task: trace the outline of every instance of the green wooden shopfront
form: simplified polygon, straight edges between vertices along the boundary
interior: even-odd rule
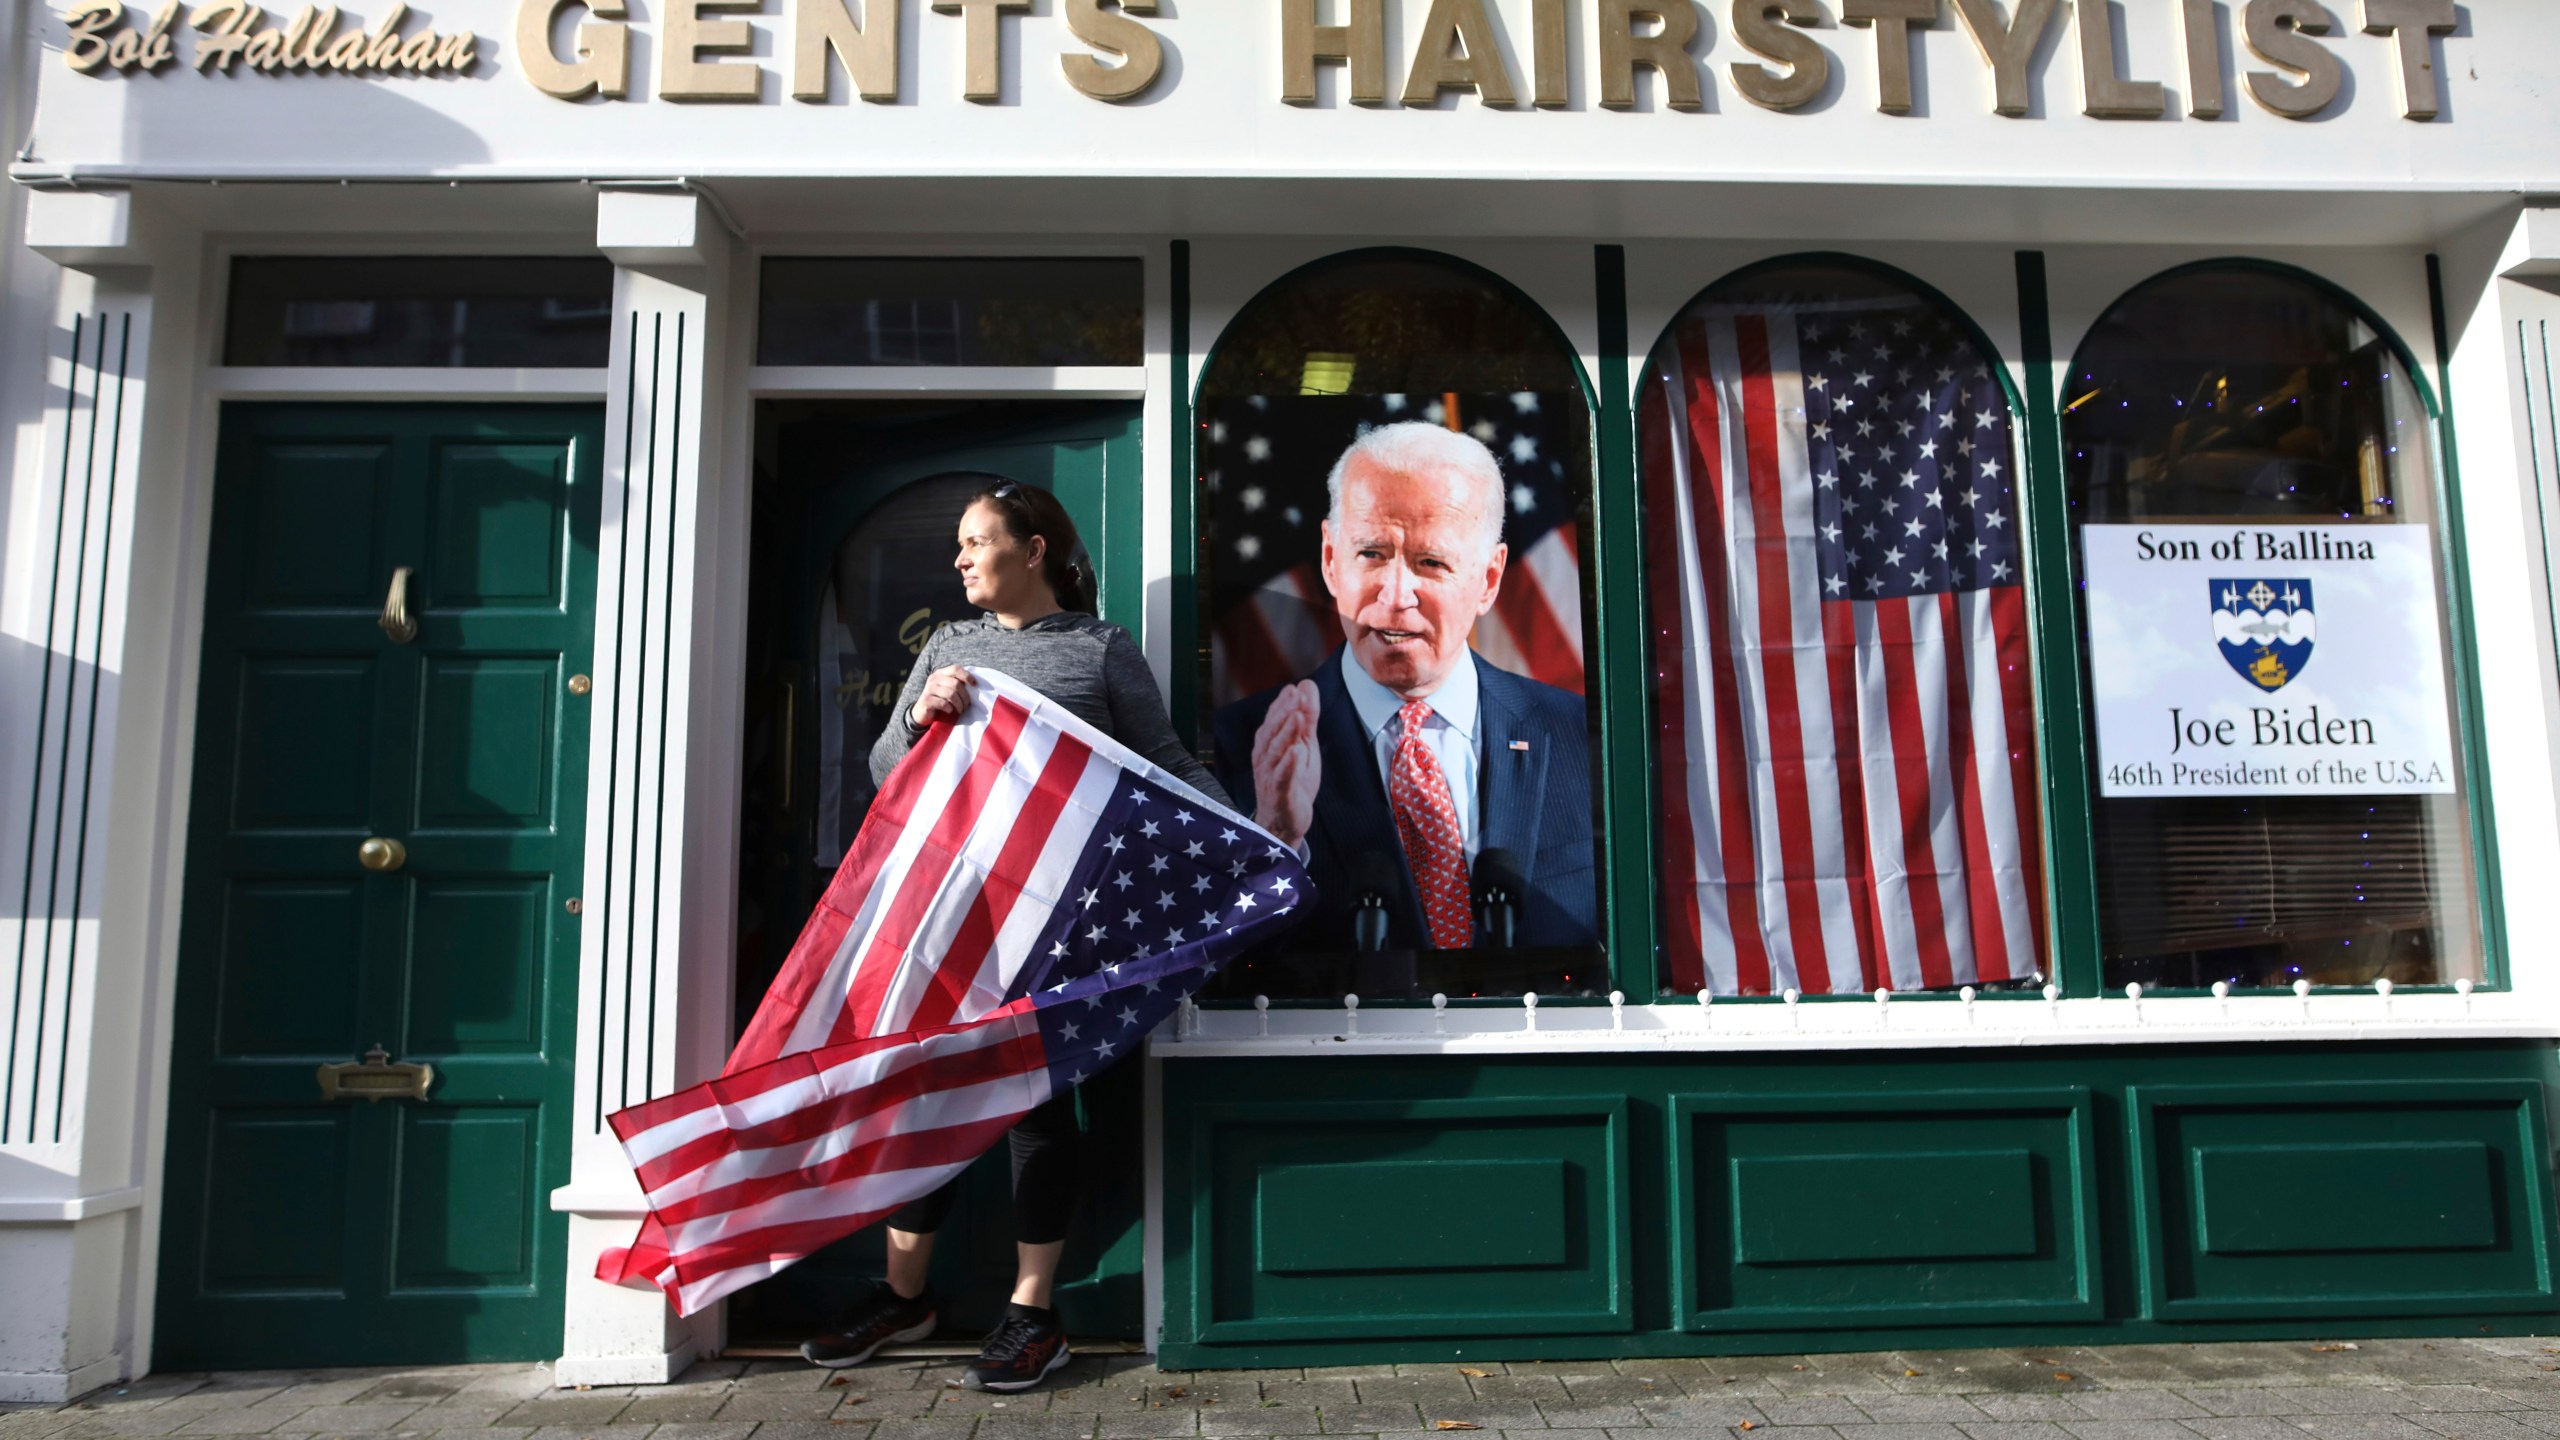
[[[969,615],[949,563],[955,509],[994,476],[1056,491],[1189,744],[1242,797],[1271,692],[1365,664],[1330,529],[1347,448],[1409,421],[1481,443],[1505,550],[1456,651],[1480,679],[1471,944],[1378,940],[1414,887],[1401,842],[1309,841],[1349,909],[1230,969],[1083,1095],[1088,1189],[1058,1294],[1072,1334],[1187,1369],[2549,1331],[2560,1326],[2551,1100],[2560,1079],[2560,616],[2551,557],[2560,502],[2560,165],[2542,82],[2560,13],[2538,3],[1946,4],[1936,25],[1806,4],[1432,3],[1507,18],[1524,84],[1497,104],[1469,56],[1353,53],[1373,11],[1410,47],[1422,3],[863,6],[911,25],[906,53],[838,28],[784,87],[804,0],[693,25],[595,4],[449,0],[484,49],[451,75],[71,64],[62,16],[38,16],[42,107],[16,128],[0,318],[0,784],[0,1400],[64,1399],[149,1370],[542,1360],[563,1386],[663,1383],[704,1356],[785,1354],[880,1266],[879,1237],[855,1236],[693,1317],[593,1275],[647,1211],[607,1115],[717,1074],[866,813],[869,751],[932,627]],[[1005,1245],[943,1244],[937,1283],[951,1340],[993,1320],[1011,1273]],[[1166,42],[1126,95],[1075,65],[1096,14]],[[978,1168],[951,1233],[1004,1237],[1003,1156]],[[2045,15],[2052,45],[1990,45],[1983,16]],[[1771,90],[1786,41],[1823,82]],[[1555,729],[1494,733],[1522,694]]]

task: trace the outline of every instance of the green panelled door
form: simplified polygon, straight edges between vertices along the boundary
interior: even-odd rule
[[[580,878],[603,413],[589,406],[251,405],[225,408],[216,488],[172,1076],[155,1365],[161,1368],[414,1363],[547,1357],[559,1351],[565,1230],[547,1195],[567,1178]],[[424,1099],[324,1098],[318,1066],[356,1063],[377,1046],[391,1063],[433,1067]],[[404,570],[408,637],[390,614]]]

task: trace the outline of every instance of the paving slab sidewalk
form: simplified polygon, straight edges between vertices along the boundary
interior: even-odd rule
[[[1483,1440],[2227,1440],[2542,1440],[2560,1436],[2560,1340],[2526,1337],[2001,1349],[1599,1362],[1450,1364],[1177,1373],[1130,1354],[1080,1355],[1046,1390],[1001,1398],[958,1389],[964,1359],[941,1355],[885,1359],[849,1372],[827,1372],[789,1362],[703,1361],[670,1385],[558,1390],[546,1365],[511,1365],[155,1375],[58,1406],[0,1406],[0,1440],[141,1440],[202,1435],[293,1440],[1237,1440],[1353,1436],[1391,1440],[1480,1430]]]

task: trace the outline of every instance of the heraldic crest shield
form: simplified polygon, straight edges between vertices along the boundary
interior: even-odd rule
[[[2254,579],[2216,579],[2210,582],[2215,635],[2223,658],[2245,681],[2265,693],[2279,690],[2302,672],[2317,641],[2312,586],[2307,579]]]

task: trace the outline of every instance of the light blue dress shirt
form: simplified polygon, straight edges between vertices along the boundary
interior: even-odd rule
[[[1481,843],[1478,776],[1481,768],[1480,684],[1475,659],[1470,651],[1437,691],[1423,698],[1434,712],[1424,725],[1423,738],[1447,778],[1469,861],[1476,859]],[[1392,797],[1394,755],[1404,731],[1400,713],[1406,700],[1371,677],[1353,656],[1345,655],[1342,667],[1343,680],[1365,733],[1370,735],[1380,774]]]

